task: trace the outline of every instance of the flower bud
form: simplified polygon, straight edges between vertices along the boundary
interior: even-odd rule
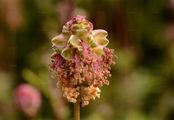
[[[27,115],[31,117],[36,115],[40,106],[41,102],[41,99],[40,92],[36,89],[30,85],[28,84],[22,84],[18,86],[15,91],[15,101],[18,107]]]

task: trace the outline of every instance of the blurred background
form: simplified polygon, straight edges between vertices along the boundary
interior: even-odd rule
[[[50,61],[50,55],[52,52],[50,39],[61,32],[62,25],[75,15],[85,15],[94,25],[94,29],[102,28],[108,31],[109,35],[108,37],[110,41],[109,47],[115,49],[115,52],[118,57],[116,65],[112,66],[112,76],[110,79],[110,85],[102,87],[101,98],[90,102],[89,106],[81,109],[81,119],[84,120],[174,120],[174,0],[87,0],[0,0],[0,120],[73,120],[73,104],[69,103],[63,98],[60,90],[56,88],[56,80],[51,79],[48,65]]]

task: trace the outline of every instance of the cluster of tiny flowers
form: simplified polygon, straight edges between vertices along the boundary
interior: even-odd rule
[[[64,97],[70,102],[76,103],[78,98],[80,101],[82,106],[88,105],[90,100],[93,100],[100,97],[100,92],[101,92],[99,88],[104,85],[109,85],[109,81],[107,79],[111,76],[110,72],[111,68],[110,66],[115,63],[114,60],[114,51],[106,47],[109,42],[107,38],[107,32],[104,30],[98,29],[100,30],[93,30],[93,25],[87,20],[82,16],[77,16],[65,24],[63,27],[62,33],[52,39],[53,48],[54,52],[51,57],[51,61],[50,65],[51,71],[57,74],[58,78],[58,86],[62,89]]]

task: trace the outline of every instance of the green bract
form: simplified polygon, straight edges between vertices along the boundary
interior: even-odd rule
[[[84,51],[83,50],[81,42],[83,41],[87,46],[88,47],[90,47],[97,56],[101,56],[103,53],[103,48],[107,46],[109,42],[110,41],[106,38],[108,34],[107,31],[101,29],[93,30],[92,31],[91,23],[85,19],[86,20],[78,21],[74,22],[76,23],[68,23],[65,25],[63,27],[62,33],[59,35],[54,37],[51,41],[54,49],[60,51],[63,58],[67,60],[71,59],[71,58],[73,54],[73,50],[76,49],[80,52]]]
[[[93,30],[92,32],[94,39],[94,41],[97,45],[98,46],[104,47],[107,46],[107,45],[109,42],[107,38],[106,38],[108,34],[107,33],[105,30],[99,29],[97,30]]]
[[[77,36],[73,35],[72,34],[68,42],[75,48],[76,48],[80,51],[82,51],[81,41]]]
[[[99,46],[96,46],[98,47],[95,47],[92,49],[94,53],[95,52],[97,56],[101,56],[103,53],[103,48]]]
[[[63,49],[61,53],[62,57],[64,57],[64,59],[68,60],[69,58],[70,60],[73,54],[73,48],[72,48],[67,47]]]
[[[52,40],[52,47],[53,47],[61,51],[65,46],[66,45],[66,41],[67,41],[65,36],[63,34],[59,34],[61,35],[56,36],[53,38],[52,38],[51,42]]]

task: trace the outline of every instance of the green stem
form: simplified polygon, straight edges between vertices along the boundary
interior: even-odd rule
[[[74,107],[74,120],[80,120],[80,102],[78,97],[76,104],[75,102]]]

